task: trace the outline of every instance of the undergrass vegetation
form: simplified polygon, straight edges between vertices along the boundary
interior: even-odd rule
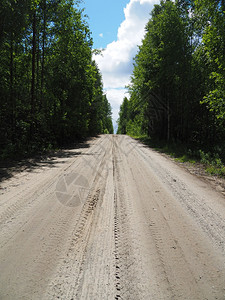
[[[214,147],[213,152],[211,149],[210,151],[198,149],[195,147],[187,146],[181,143],[176,143],[154,140],[148,137],[143,135],[144,136],[131,136],[140,141],[144,144],[162,153],[164,153],[174,158],[178,162],[195,164],[200,163],[204,168],[206,172],[212,175],[220,176],[221,177],[225,177],[225,163],[224,152],[222,148],[218,147]]]

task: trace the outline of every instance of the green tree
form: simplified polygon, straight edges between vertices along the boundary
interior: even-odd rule
[[[130,98],[128,102],[129,112],[128,122],[123,115],[123,106],[121,107],[119,123],[119,132],[124,121],[126,128],[126,133],[135,135],[147,134],[153,138],[162,140],[179,141],[191,147],[200,147],[212,151],[217,147],[224,149],[225,128],[224,111],[224,73],[225,67],[224,60],[224,1],[194,0],[187,1],[183,0],[167,1],[161,1],[160,5],[155,5],[146,28],[146,34],[135,58],[134,70],[129,88]]]
[[[225,93],[225,85],[224,81],[225,75],[225,34],[224,36],[225,28],[225,0],[218,1],[200,0],[195,0],[196,8],[196,13],[198,17],[202,19],[203,36],[202,39],[205,53],[207,57],[212,70],[209,75],[209,89],[203,98],[202,103],[206,103],[209,108],[215,113],[216,117],[225,120],[225,107],[224,103]]]
[[[146,34],[138,54],[135,59],[135,65],[130,90],[137,103],[137,107],[141,106],[140,110],[145,120],[148,119],[147,124],[143,124],[145,129],[149,135],[156,136],[162,139],[182,139],[186,138],[188,129],[188,111],[191,104],[190,99],[188,99],[189,80],[191,49],[187,27],[185,21],[181,18],[180,13],[176,5],[170,1],[161,1],[160,5],[155,6],[151,18],[146,27]]]
[[[117,133],[120,134],[127,134],[127,128],[129,120],[129,103],[127,97],[125,97],[120,107],[119,118],[117,122],[118,122],[118,129]]]
[[[103,93],[100,73],[92,59],[92,40],[89,28],[83,13],[79,8],[78,3],[71,0],[23,0],[19,1],[11,0],[7,1],[3,0],[0,5],[0,74],[1,78],[0,87],[0,120],[1,130],[0,134],[1,152],[3,156],[12,153],[28,153],[43,149],[47,147],[65,144],[92,134],[103,133],[106,129],[111,132],[110,124],[111,118],[109,104]],[[90,125],[94,117],[98,120],[96,127]]]

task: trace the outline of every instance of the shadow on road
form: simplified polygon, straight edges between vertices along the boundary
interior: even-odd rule
[[[80,150],[90,147],[90,141],[94,138],[90,138],[85,141],[80,143],[72,144],[59,150],[48,153],[43,155],[39,155],[32,157],[24,159],[18,160],[10,160],[0,161],[0,182],[10,178],[20,172],[25,171],[32,172],[37,169],[46,167],[53,168],[57,167],[57,163],[63,163],[62,159],[64,158],[67,159],[71,157],[83,155],[87,155]]]

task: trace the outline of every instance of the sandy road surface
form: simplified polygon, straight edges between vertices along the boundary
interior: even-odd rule
[[[126,136],[106,135],[94,139],[82,147],[65,151],[51,159],[40,162],[2,182],[0,192],[0,299],[101,299],[159,300],[164,299],[225,299],[225,198],[202,181],[168,159]]]

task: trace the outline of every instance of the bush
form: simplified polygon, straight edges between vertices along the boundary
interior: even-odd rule
[[[206,164],[206,171],[212,175],[225,176],[225,168],[223,163],[218,153],[216,153],[213,155],[211,155],[210,151],[209,153],[205,153],[201,150],[199,150],[200,157],[201,159],[201,164],[202,162],[205,166]]]

